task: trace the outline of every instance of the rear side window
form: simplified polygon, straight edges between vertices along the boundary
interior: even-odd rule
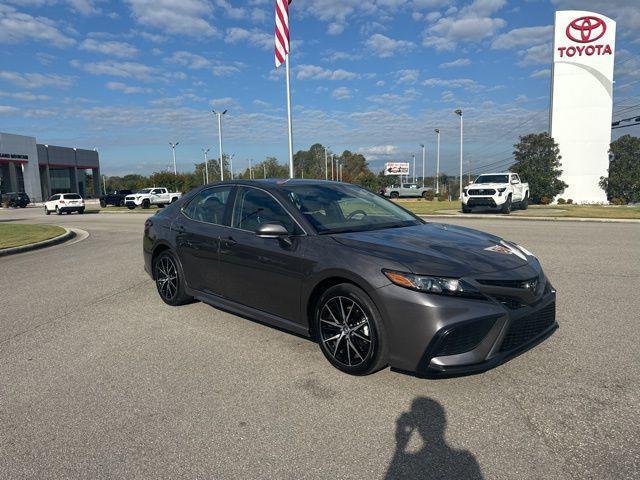
[[[82,198],[80,195],[76,194],[65,194],[64,197],[66,199],[73,200],[77,200]]]
[[[219,187],[206,189],[198,193],[183,209],[183,213],[189,218],[203,222],[221,225],[228,225],[224,220],[226,208],[232,187]]]
[[[261,223],[276,222],[281,223],[291,234],[300,233],[300,231],[293,219],[274,197],[265,191],[253,188],[240,188],[236,197],[233,214],[233,219],[232,226],[244,230],[250,231],[254,232]]]

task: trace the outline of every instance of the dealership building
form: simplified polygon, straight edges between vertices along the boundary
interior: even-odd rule
[[[37,143],[34,137],[4,133],[0,133],[0,193],[19,192],[26,192],[33,202],[39,202],[53,194],[70,192],[79,193],[84,197],[90,194],[97,196],[100,192],[100,177],[99,156],[97,151],[41,144]],[[86,183],[91,180],[90,186]]]

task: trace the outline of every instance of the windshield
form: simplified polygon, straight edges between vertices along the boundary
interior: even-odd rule
[[[480,175],[475,181],[476,184],[503,183],[509,183],[508,175]]]
[[[146,194],[150,193],[152,189],[150,188],[144,188],[146,189],[142,189],[137,192],[139,194]]]
[[[364,189],[348,184],[343,185],[327,184],[325,185],[285,185],[281,187],[295,206],[315,228],[319,234],[339,233],[374,230],[418,225],[424,223],[416,217],[389,201]]]
[[[75,200],[83,198],[79,195],[77,194],[64,194],[63,198],[68,199]]]

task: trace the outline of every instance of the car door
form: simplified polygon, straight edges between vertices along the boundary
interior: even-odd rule
[[[256,187],[242,186],[237,189],[234,202],[231,224],[228,235],[222,237],[220,248],[220,274],[223,280],[221,287],[224,296],[236,302],[280,317],[292,321],[298,321],[300,306],[300,299],[304,261],[302,260],[306,234],[278,200],[266,191]],[[290,243],[276,238],[260,238],[255,233],[256,227],[265,222],[278,222],[284,225],[291,234]]]
[[[516,174],[512,174],[511,177],[511,185],[513,189],[513,201],[520,201],[522,198],[522,185],[520,181],[519,176]],[[515,182],[517,183],[512,183]]]
[[[57,200],[59,199],[60,195],[56,194],[51,196],[46,203],[46,206],[47,210],[54,211],[57,205]]]
[[[204,189],[200,192],[182,208],[181,212],[174,220],[171,227],[176,236],[176,249],[183,268],[185,279],[189,287],[208,294],[220,295],[219,259],[220,239],[227,230],[225,226],[229,224],[227,217],[230,213],[227,207],[231,197],[233,186],[221,186]]]

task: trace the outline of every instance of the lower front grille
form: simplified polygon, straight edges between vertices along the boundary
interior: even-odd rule
[[[515,349],[523,345],[532,340],[550,327],[555,323],[555,303],[551,303],[542,309],[530,315],[514,321],[509,326],[500,348],[500,352],[507,352]]]
[[[437,344],[433,356],[435,357],[440,356],[460,354],[474,349],[484,338],[495,324],[496,318],[489,318],[454,327],[445,332]]]
[[[495,195],[496,191],[493,189],[471,189],[468,191],[469,195],[486,195],[491,196]]]
[[[496,207],[496,204],[494,200],[490,198],[469,198],[467,201],[467,206],[470,207]]]

